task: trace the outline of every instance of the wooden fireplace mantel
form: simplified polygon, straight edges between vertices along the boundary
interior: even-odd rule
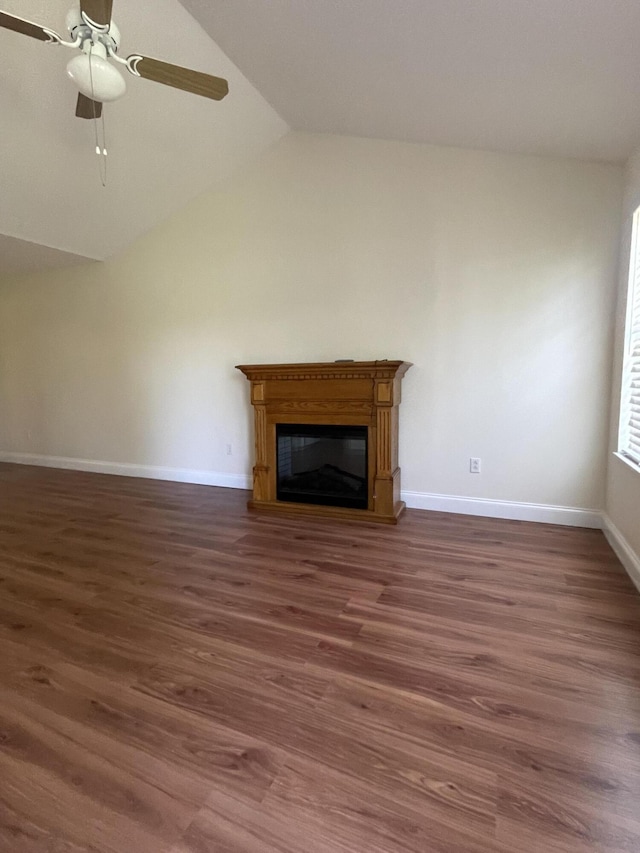
[[[395,524],[405,507],[400,498],[400,470],[398,466],[398,413],[401,379],[412,364],[402,361],[381,360],[362,362],[325,362],[321,363],[242,365],[236,366],[251,381],[251,402],[254,408],[255,430],[255,464],[253,470],[253,496],[248,505],[251,509],[290,512],[383,522]],[[288,502],[277,500],[276,424],[367,426],[368,443],[368,493],[367,510]]]

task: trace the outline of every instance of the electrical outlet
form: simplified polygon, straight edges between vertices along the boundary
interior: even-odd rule
[[[469,466],[470,473],[481,473],[481,458],[471,457],[470,460],[470,468]]]
[[[228,455],[232,455],[232,446],[229,442],[227,445],[226,443],[226,454]]]

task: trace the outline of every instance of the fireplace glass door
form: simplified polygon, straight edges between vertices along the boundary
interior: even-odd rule
[[[277,453],[277,500],[294,502],[367,509],[368,503],[367,442],[367,426],[304,425],[276,424]]]

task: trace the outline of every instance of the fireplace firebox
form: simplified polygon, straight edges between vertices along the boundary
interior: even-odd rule
[[[238,369],[250,380],[255,430],[255,463],[253,469],[253,495],[247,506],[254,510],[328,516],[395,524],[405,507],[400,491],[400,470],[398,466],[398,416],[402,378],[412,364],[401,361],[380,360],[364,362],[347,361],[299,364],[238,365]]]
[[[367,451],[367,426],[276,424],[277,474],[277,500],[329,506],[349,507],[359,509],[367,509],[368,501]]]

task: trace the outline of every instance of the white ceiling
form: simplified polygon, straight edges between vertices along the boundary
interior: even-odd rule
[[[230,79],[230,95],[218,103],[129,76],[127,97],[105,108],[109,170],[108,187],[100,187],[92,123],[74,118],[75,91],[64,72],[71,52],[0,29],[0,236],[0,275],[69,258],[103,259],[115,254],[195,196],[255,157],[291,127],[299,130],[621,162],[640,144],[640,0],[182,0],[154,0],[154,4],[115,0],[114,16],[123,34],[121,53],[140,52]],[[0,9],[61,29],[70,0],[0,0]],[[53,250],[36,255],[33,242]]]
[[[103,259],[114,254],[243,163],[249,161],[288,129],[282,120],[177,0],[155,0],[151,5],[129,0],[114,0],[114,17],[122,32],[121,54],[138,52],[228,78],[231,93],[220,103],[127,75],[127,96],[105,108],[108,160],[108,187],[101,187],[95,150],[93,122],[74,117],[77,91],[65,75],[65,65],[74,53],[0,28],[0,233],[6,237],[0,244],[0,274],[31,270],[59,254],[42,252],[37,263],[30,242],[89,259]],[[1,9],[63,31],[65,13],[74,0],[0,0]],[[152,5],[154,16],[145,13]]]
[[[640,0],[183,0],[184,4],[289,124],[300,130],[621,162],[640,141]]]

